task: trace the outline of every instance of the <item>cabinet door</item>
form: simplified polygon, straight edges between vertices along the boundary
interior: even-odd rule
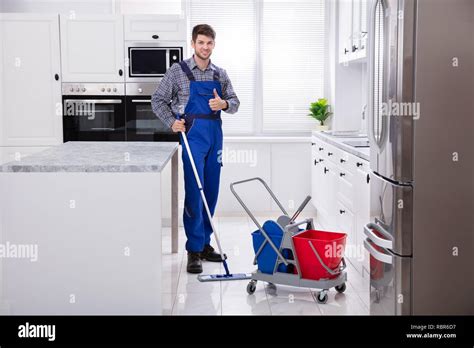
[[[60,76],[59,20],[57,15],[33,14],[0,14],[1,56],[2,73],[0,77],[3,88],[3,99],[0,112],[0,141],[2,146],[48,146],[62,143],[61,81]]]
[[[336,204],[337,191],[338,187],[338,169],[334,164],[327,160],[324,160],[322,168],[322,172],[324,176],[324,191],[323,200],[321,203],[321,207],[326,211],[327,217],[327,229],[332,230],[338,230],[338,212]]]
[[[363,231],[364,225],[369,222],[370,214],[370,184],[368,178],[368,173],[369,163],[360,159],[357,163],[361,165],[356,170],[354,176],[354,182],[355,194],[354,205],[356,208],[356,221],[355,234],[357,249],[357,253],[363,253],[363,243],[365,236]],[[369,269],[369,260],[361,257],[359,259],[360,267],[363,268]]]
[[[337,201],[336,205],[337,213],[337,231],[342,232],[347,234],[346,241],[346,250],[345,254],[347,258],[359,272],[361,272],[361,268],[357,261],[356,253],[354,251],[357,249],[356,244],[357,246],[355,235],[355,216],[353,212],[345,205],[341,202]]]
[[[320,142],[313,140],[311,151],[311,194],[313,206],[318,209],[318,203],[320,199],[321,187],[321,178],[320,171],[318,165],[319,165],[318,152],[317,150]]]
[[[113,83],[124,82],[124,52],[123,29],[123,17],[114,15],[89,15],[77,16],[72,18],[66,15],[61,15],[61,47],[62,61],[63,81],[68,82],[102,82]]]
[[[186,41],[186,22],[184,18],[178,15],[127,15],[124,17],[125,25],[125,40],[151,40],[159,42],[162,41]]]
[[[352,9],[352,0],[339,0],[338,5],[338,27],[339,33],[338,37],[339,57],[339,62],[347,61],[350,59],[352,40],[352,25],[353,20]]]

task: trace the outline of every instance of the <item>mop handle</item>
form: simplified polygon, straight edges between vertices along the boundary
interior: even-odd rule
[[[211,225],[212,230],[214,234],[219,251],[220,254],[227,272],[228,273],[227,267],[224,255],[221,246],[213,221],[204,192],[202,186],[195,164],[185,132],[181,131],[182,138],[185,144],[185,147],[188,154],[193,171],[204,205],[205,209]],[[179,115],[177,115],[177,119],[180,119]]]

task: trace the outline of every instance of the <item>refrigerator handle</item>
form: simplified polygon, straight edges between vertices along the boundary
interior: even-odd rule
[[[369,80],[367,114],[367,133],[372,145],[379,148],[378,142],[376,140],[374,133],[374,104],[375,72],[375,24],[376,12],[378,4],[380,0],[376,0],[372,2],[372,7],[370,12],[368,34],[368,54]]]
[[[367,237],[369,239],[375,244],[383,248],[392,249],[393,247],[393,239],[391,235],[382,227],[381,226],[374,223],[369,223],[364,226],[364,233]],[[386,238],[382,238],[378,236],[372,231],[373,229],[385,237]]]
[[[393,256],[377,251],[370,243],[368,239],[364,239],[364,246],[366,249],[370,254],[372,256],[377,260],[384,263],[389,264],[393,264]]]

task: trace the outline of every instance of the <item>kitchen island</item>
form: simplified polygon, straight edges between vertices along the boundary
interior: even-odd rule
[[[46,315],[57,314],[161,314],[161,286],[162,192],[161,173],[167,165],[172,165],[172,250],[177,252],[177,189],[178,143],[140,142],[68,142],[25,158],[18,162],[11,162],[0,166],[0,260],[2,264],[1,301],[2,314]]]

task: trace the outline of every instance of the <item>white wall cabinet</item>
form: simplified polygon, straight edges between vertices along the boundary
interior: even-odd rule
[[[151,41],[150,40],[159,42],[164,41],[180,41],[187,40],[186,33],[186,22],[184,16],[176,15],[124,15],[125,36],[125,40]]]
[[[367,22],[368,0],[338,0],[338,31],[339,63],[345,63],[364,58],[366,57],[367,39]]]
[[[123,16],[117,15],[77,15],[75,16],[61,15],[61,56],[63,76],[63,82],[94,82],[117,83],[124,82],[125,76],[124,44],[123,23]]]
[[[316,221],[317,226],[325,230],[343,232],[347,234],[346,247],[346,257],[357,270],[362,274],[364,268],[368,269],[368,260],[364,258],[363,239],[364,241],[363,227],[369,220],[369,197],[370,187],[367,177],[369,170],[369,162],[364,160],[328,143],[313,135],[312,142],[311,165],[313,204],[317,210]]]
[[[1,72],[0,77],[2,86],[0,108],[0,145],[4,147],[27,146],[48,146],[62,143],[61,73],[60,66],[59,19],[57,15],[35,14],[0,14],[0,25],[1,45],[0,58]]]

